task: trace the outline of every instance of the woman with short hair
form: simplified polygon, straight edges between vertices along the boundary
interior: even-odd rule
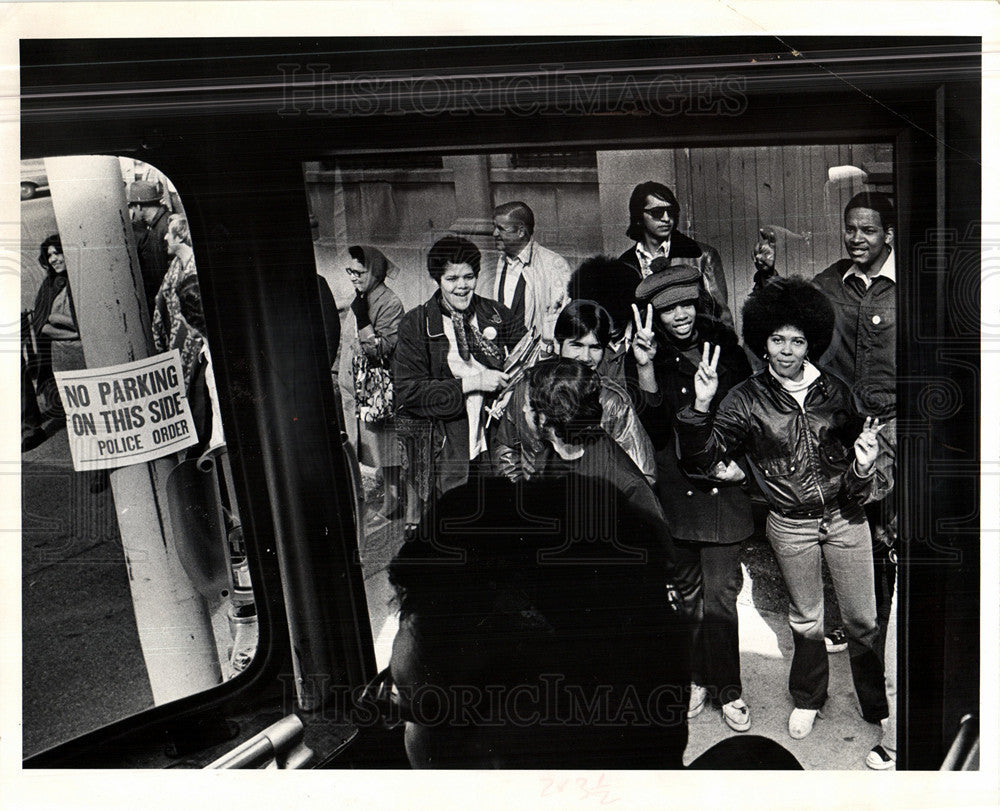
[[[722,460],[743,453],[771,508],[767,521],[767,534],[790,595],[789,621],[795,646],[788,685],[795,705],[787,724],[793,739],[807,736],[827,697],[829,667],[824,640],[821,556],[828,563],[848,637],[853,681],[864,719],[875,724],[887,715],[883,664],[873,645],[877,632],[871,538],[862,504],[883,495],[888,483],[876,467],[878,419],[862,418],[848,385],[808,360],[823,354],[833,335],[834,313],[828,298],[803,278],[777,278],[756,290],[743,307],[743,333],[746,346],[761,355],[767,367],[730,390],[713,415],[711,405],[718,391],[720,348],[706,345],[694,379],[695,401],[677,415],[677,430],[683,459],[706,471]]]
[[[448,235],[435,242],[427,257],[428,272],[439,290],[425,303],[406,313],[400,322],[394,365],[396,414],[425,426],[420,438],[412,430],[406,441],[407,464],[414,473],[421,498],[429,498],[434,486],[440,494],[467,481],[471,466],[483,464],[488,458],[484,402],[510,382],[503,368],[508,355],[525,334],[525,328],[504,305],[475,294],[482,256],[474,244],[460,236]]]

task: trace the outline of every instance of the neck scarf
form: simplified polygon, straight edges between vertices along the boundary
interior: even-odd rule
[[[442,295],[441,304],[444,314],[450,316],[454,329],[458,351],[462,360],[468,361],[473,354],[480,363],[492,368],[502,370],[504,358],[502,350],[492,341],[484,337],[476,322],[474,308],[472,304],[463,313],[450,308]]]

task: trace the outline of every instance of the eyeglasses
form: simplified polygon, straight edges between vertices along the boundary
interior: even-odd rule
[[[345,271],[350,277],[355,278],[359,278],[367,273],[368,273],[368,269],[363,269],[359,270],[351,267],[346,267]]]
[[[665,214],[671,211],[671,207],[667,206],[658,206],[644,209],[644,212],[654,219],[658,220],[662,219]]]

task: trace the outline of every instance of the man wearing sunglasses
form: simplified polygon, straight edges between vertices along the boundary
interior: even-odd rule
[[[728,290],[720,256],[714,247],[696,241],[676,230],[680,212],[679,203],[671,190],[663,184],[650,180],[637,185],[632,191],[629,202],[630,223],[626,233],[636,243],[618,258],[640,273],[640,280],[652,274],[651,263],[657,257],[666,257],[670,264],[684,264],[696,266],[701,274],[701,288],[707,303],[711,299],[711,315],[731,329],[735,328],[728,304]]]

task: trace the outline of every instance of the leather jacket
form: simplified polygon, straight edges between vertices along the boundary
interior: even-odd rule
[[[865,478],[858,476],[854,461],[853,445],[864,423],[847,384],[824,370],[807,390],[803,408],[782,386],[767,367],[730,391],[714,414],[697,412],[691,405],[678,412],[676,424],[682,458],[706,471],[719,460],[745,452],[753,473],[773,511],[792,518],[819,517],[826,509],[838,507],[844,512],[855,512],[862,504],[882,497],[891,485],[884,472],[876,468]]]

